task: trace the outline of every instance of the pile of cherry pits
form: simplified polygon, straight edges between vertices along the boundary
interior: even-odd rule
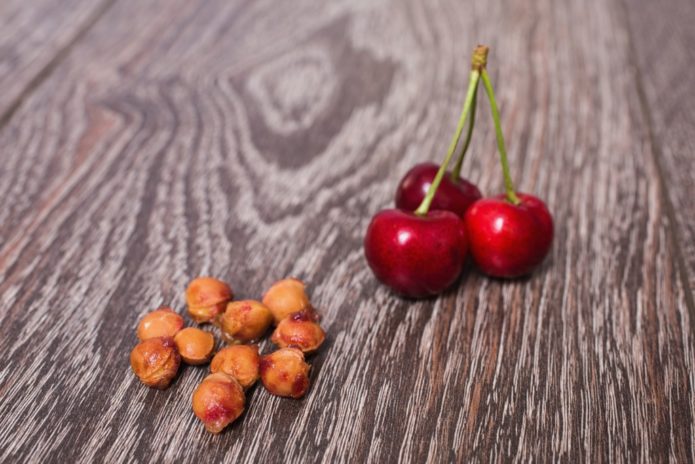
[[[199,324],[211,323],[218,326],[227,346],[215,353],[215,339],[212,333],[193,327],[186,327],[183,317],[166,306],[146,314],[137,325],[137,336],[140,341],[130,353],[131,368],[143,384],[153,388],[166,389],[177,375],[181,362],[192,365],[210,364],[211,374],[204,378],[192,395],[192,409],[208,431],[217,434],[242,415],[246,403],[245,392],[260,379],[265,388],[273,395],[298,399],[308,391],[310,366],[304,356],[314,353],[325,341],[325,333],[318,322],[319,318],[306,294],[304,283],[294,278],[283,279],[273,284],[264,294],[261,301],[249,300],[234,301],[231,287],[223,281],[210,277],[199,277],[190,282],[185,293],[188,312],[192,319]],[[279,349],[260,357],[257,343],[274,323],[271,340]]]
[[[554,230],[552,216],[543,201],[534,196],[515,191],[511,177],[499,112],[487,69],[488,46],[479,45],[474,51],[468,89],[462,113],[446,156],[442,164],[425,163],[414,166],[399,183],[395,197],[396,208],[383,210],[372,217],[364,241],[364,249],[367,262],[377,279],[398,293],[411,298],[427,297],[441,293],[453,284],[461,274],[469,250],[478,268],[488,275],[499,278],[512,278],[526,275],[541,264],[551,248]],[[477,186],[460,176],[461,166],[473,133],[478,88],[481,81],[489,100],[494,125],[506,193],[484,199]],[[460,144],[459,156],[452,170],[448,172],[448,167]],[[459,144],[466,121],[470,123],[463,143]]]

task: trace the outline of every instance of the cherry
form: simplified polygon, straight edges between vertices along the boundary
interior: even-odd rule
[[[370,267],[379,280],[399,293],[409,297],[418,298],[438,294],[453,284],[460,274],[464,264],[467,250],[466,239],[462,220],[454,213],[447,211],[432,211],[423,216],[396,209],[385,209],[374,216],[367,230],[364,242],[365,254]]]
[[[483,65],[481,72],[481,78],[489,99],[495,128],[498,148],[505,182],[506,194],[477,201],[465,214],[464,220],[473,258],[482,271],[495,277],[515,277],[529,273],[542,262],[549,251],[553,240],[553,219],[544,202],[533,196],[515,192],[511,178],[499,113],[488,73]]]
[[[442,181],[433,199],[431,208],[437,210],[444,210],[453,212],[462,218],[467,209],[476,201],[482,197],[480,190],[472,183],[461,177],[454,179],[451,173],[447,172]],[[422,202],[434,179],[439,168],[435,163],[422,163],[415,166],[408,171],[399,184],[396,195],[396,207],[408,211],[414,211]]]
[[[461,274],[467,251],[464,221],[452,211],[429,210],[458,144],[469,111],[473,103],[480,75],[480,70],[487,54],[487,47],[479,47],[475,50],[469,85],[463,109],[453,138],[444,161],[437,171],[418,207],[413,212],[394,209],[382,210],[373,217],[367,230],[364,242],[365,256],[370,267],[379,280],[397,292],[410,297],[418,298],[437,294],[449,287]]]
[[[472,255],[476,263],[484,273],[497,277],[515,277],[527,274],[543,261],[551,246],[553,237],[553,219],[543,201],[531,195],[517,193],[520,203],[516,204],[509,202],[504,194],[478,201],[465,214],[465,225]]]

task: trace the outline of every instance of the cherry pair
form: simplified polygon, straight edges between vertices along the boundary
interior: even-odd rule
[[[364,243],[366,258],[372,270],[380,281],[405,296],[417,298],[438,294],[454,283],[460,274],[469,248],[478,267],[487,274],[497,277],[516,277],[530,272],[547,256],[553,237],[553,219],[543,201],[533,196],[515,192],[510,175],[498,109],[486,67],[488,47],[478,46],[474,52],[468,89],[462,113],[445,159],[441,166],[430,163],[417,165],[408,172],[399,185],[396,195],[396,209],[383,210],[374,216],[368,228]],[[460,176],[461,165],[471,139],[474,125],[478,83],[481,79],[489,98],[507,193],[483,199],[478,188]],[[470,111],[470,119],[467,134],[461,153],[452,171],[446,171],[459,141]]]

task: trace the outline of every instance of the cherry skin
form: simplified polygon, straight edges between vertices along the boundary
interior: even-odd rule
[[[467,209],[476,201],[482,198],[481,192],[474,184],[460,177],[456,181],[452,180],[450,172],[447,171],[435,195],[431,206],[431,210],[444,210],[453,212],[462,218]],[[408,211],[415,211],[421,203],[438,171],[439,166],[433,163],[421,163],[411,168],[401,181],[396,192],[396,208]]]
[[[516,193],[521,202],[518,206],[509,202],[504,194],[478,201],[466,213],[464,220],[471,253],[477,265],[484,273],[496,277],[518,277],[529,273],[540,264],[548,253],[553,239],[553,219],[544,202],[532,195]]]
[[[398,293],[408,297],[419,298],[438,294],[454,283],[462,271],[467,251],[467,245],[463,220],[450,211],[431,211],[422,217],[413,213],[396,209],[386,209],[376,214],[369,225],[364,241],[365,256],[370,267],[378,279]]]

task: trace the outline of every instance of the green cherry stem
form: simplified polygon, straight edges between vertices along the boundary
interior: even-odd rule
[[[477,100],[478,86],[476,86],[471,109],[469,123],[467,132],[463,147],[451,173],[451,178],[454,182],[458,181],[462,167],[463,162],[471,141],[475,122]]]
[[[476,88],[480,78],[480,73],[477,69],[473,69],[470,74],[469,86],[463,108],[456,130],[452,139],[446,156],[426,194],[422,202],[415,211],[415,215],[423,216],[427,214],[439,186],[454,153],[460,137],[469,111],[472,104]]]
[[[472,61],[472,69],[470,75],[468,88],[462,112],[459,119],[455,132],[448,149],[446,156],[426,194],[423,200],[414,213],[419,216],[425,216],[428,212],[437,190],[442,180],[460,139],[466,119],[473,103],[480,77],[486,63],[488,48],[480,45],[474,51]]]
[[[514,205],[518,205],[521,201],[516,195],[510,173],[503,133],[502,130],[498,108],[489,76],[484,66],[481,72],[482,81],[489,99],[493,119],[495,128],[498,149],[502,166],[507,199]]]

